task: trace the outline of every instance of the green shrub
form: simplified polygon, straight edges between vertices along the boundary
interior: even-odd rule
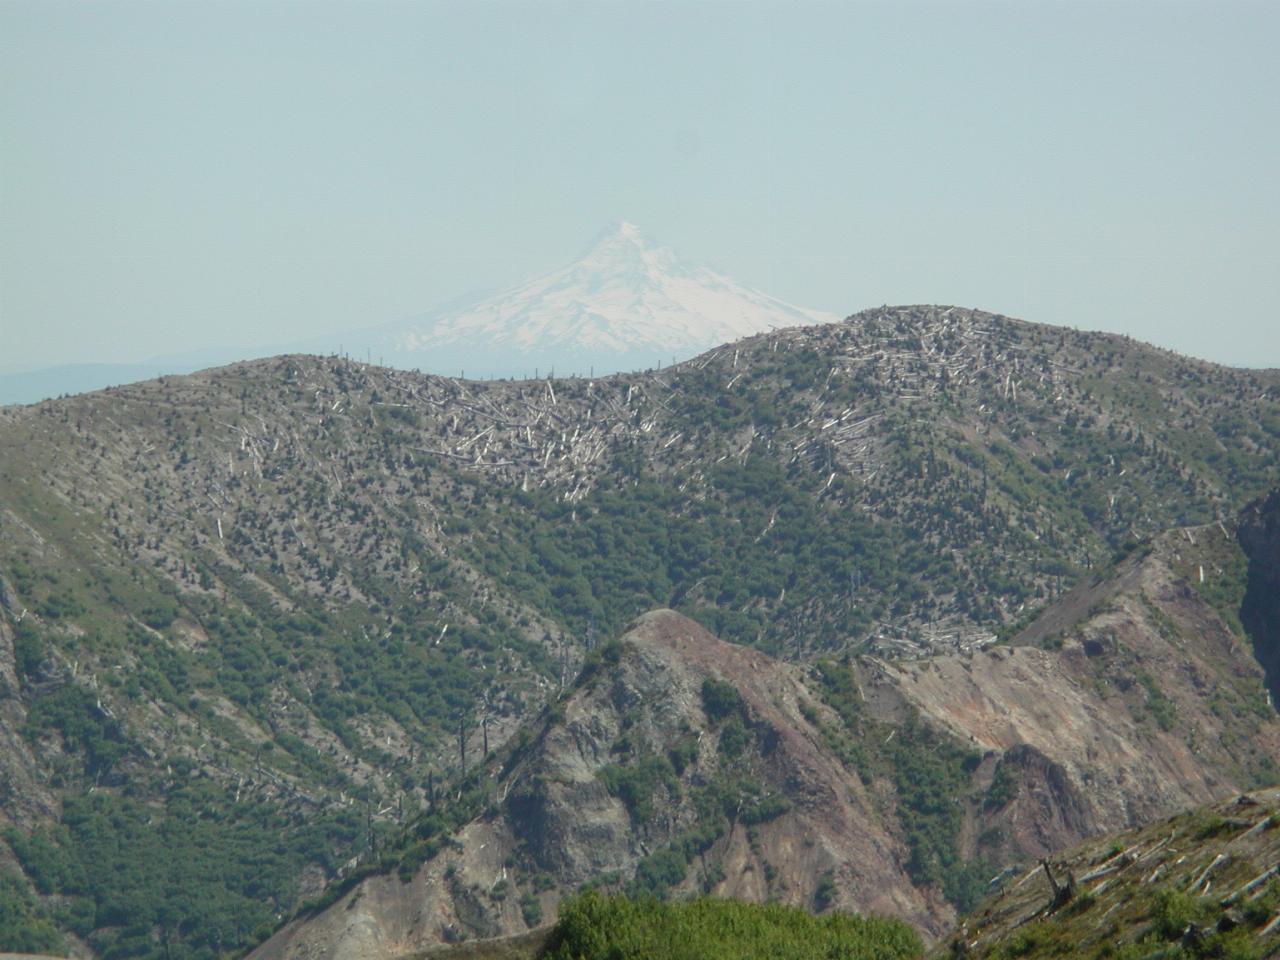
[[[826,910],[833,904],[837,891],[832,871],[827,871],[821,879],[814,892],[814,906],[817,911],[821,912]]]
[[[43,662],[47,655],[47,647],[38,630],[27,619],[18,623],[14,630],[14,642],[15,666],[18,677],[25,681],[35,679]]]
[[[687,873],[688,860],[682,851],[669,848],[657,852],[641,860],[637,866],[631,889],[633,895],[662,898],[670,888],[682,883]]]
[[[1153,677],[1143,671],[1138,678],[1147,693],[1147,708],[1160,729],[1167,732],[1173,728],[1176,717],[1176,708],[1174,704],[1157,685]]]
[[[1189,924],[1201,922],[1207,914],[1206,903],[1182,891],[1166,887],[1157,893],[1151,915],[1151,919],[1156,933],[1165,940],[1171,940],[1181,936]]]
[[[742,700],[737,688],[727,682],[708,677],[703,680],[701,691],[703,707],[709,721],[714,727],[730,716],[742,712]]]
[[[997,763],[992,780],[984,799],[984,807],[989,810],[997,810],[1005,806],[1017,796],[1019,786],[1017,774],[1011,764],[1002,759]]]
[[[527,892],[521,896],[520,906],[523,919],[527,926],[531,928],[538,926],[541,922],[543,913],[540,901],[534,893]]]
[[[837,913],[817,917],[801,909],[777,904],[755,904],[705,897],[677,903],[609,897],[590,892],[561,903],[560,916],[545,953],[546,960],[825,960],[838,957],[847,960],[904,960],[921,956],[924,948],[918,935],[902,921]]]
[[[62,935],[58,932],[51,917],[45,909],[27,889],[21,880],[6,873],[0,873],[0,952],[43,954],[63,956],[66,950]]]
[[[85,773],[91,776],[107,772],[127,752],[129,745],[117,722],[107,714],[95,696],[76,684],[65,684],[36,700],[28,712],[24,732],[30,740],[54,731],[59,734],[65,749],[82,754]]]
[[[666,757],[655,754],[644,754],[634,762],[626,765],[612,764],[602,768],[596,773],[610,794],[622,800],[633,820],[639,825],[648,822],[654,814],[653,796],[656,789],[662,784],[672,796],[679,792],[679,784],[670,761]]]
[[[733,717],[724,727],[721,733],[719,743],[719,751],[721,755],[731,760],[737,758],[746,747],[749,741],[749,734],[739,717]]]
[[[689,735],[682,738],[673,746],[669,749],[667,755],[677,775],[682,775],[690,764],[697,758],[698,748],[697,736]]]

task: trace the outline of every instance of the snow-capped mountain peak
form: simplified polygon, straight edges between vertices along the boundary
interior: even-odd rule
[[[513,375],[554,366],[559,372],[607,372],[687,358],[719,344],[779,327],[836,321],[835,315],[793,306],[701,266],[684,262],[672,249],[645,236],[633,223],[617,222],[600,233],[584,256],[564,267],[484,299],[379,330],[377,351],[394,365],[450,372],[470,366],[471,375]]]
[[[584,267],[617,272],[640,269],[662,272],[680,272],[682,264],[673,250],[646,237],[636,225],[624,221],[620,221],[612,224],[600,232],[578,263]]]

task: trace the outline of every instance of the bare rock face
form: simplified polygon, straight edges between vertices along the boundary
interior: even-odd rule
[[[991,835],[1003,854],[1002,863],[1027,858],[1041,851],[1048,852],[1058,849],[1065,838],[1088,836],[1096,830],[1096,815],[1088,798],[1068,769],[1030,744],[1020,743],[1003,752],[996,763],[996,775],[1007,778],[1012,785],[1012,800],[1005,804],[987,804],[980,821],[984,830],[998,832]],[[986,850],[988,857],[996,851]]]
[[[990,822],[1018,841],[1004,850],[1037,856],[1068,846],[1091,834],[1126,829],[1191,806],[1207,803],[1266,776],[1280,747],[1280,724],[1264,693],[1263,672],[1248,648],[1198,590],[1201,576],[1207,591],[1215,577],[1227,576],[1223,558],[1236,548],[1225,531],[1215,525],[1159,537],[1150,553],[1123,561],[1111,576],[1086,583],[1052,607],[1012,642],[971,655],[876,666],[876,674],[921,712],[994,757],[1018,767],[1013,798]]]

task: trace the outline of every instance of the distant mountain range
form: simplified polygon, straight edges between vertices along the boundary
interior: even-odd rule
[[[534,376],[547,373],[593,375],[658,367],[689,358],[720,344],[774,329],[837,321],[836,315],[794,306],[706,268],[682,260],[672,249],[645,236],[635,225],[620,221],[601,232],[584,256],[564,267],[494,294],[461,299],[417,318],[255,350],[227,348],[162,357],[135,364],[79,364],[0,374],[0,404],[27,403],[251,358],[282,353],[346,354],[397,368],[478,379]]]

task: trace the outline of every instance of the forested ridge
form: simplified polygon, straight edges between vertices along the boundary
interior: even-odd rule
[[[475,383],[382,369],[340,358],[280,357],[0,412],[0,602],[13,670],[0,675],[10,738],[2,762],[7,854],[0,909],[22,919],[13,942],[51,949],[62,930],[106,957],[209,957],[245,947],[333,880],[378,857],[444,792],[458,796],[464,777],[573,680],[588,653],[647,608],[673,606],[726,639],[788,658],[815,659],[870,652],[892,657],[987,643],[1145,536],[1175,526],[1224,520],[1278,479],[1280,376],[1206,365],[1118,337],[1041,327],[954,307],[871,310],[833,326],[779,332],[726,346],[676,368],[607,378]]]

